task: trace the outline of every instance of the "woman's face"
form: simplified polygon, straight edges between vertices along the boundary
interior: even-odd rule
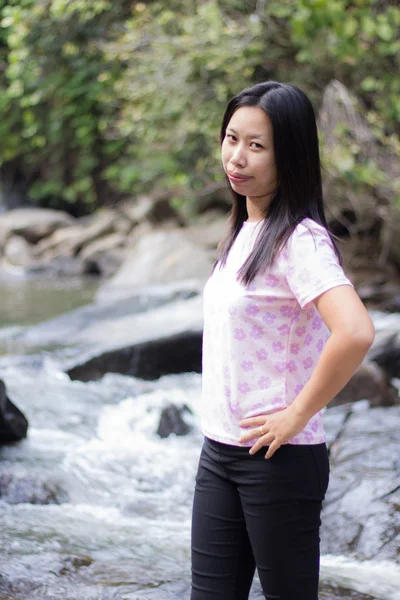
[[[221,149],[223,167],[234,191],[257,203],[260,208],[266,208],[271,200],[271,196],[275,191],[277,184],[277,172],[273,144],[273,131],[271,121],[263,110],[258,107],[241,107],[235,111],[228,124]]]

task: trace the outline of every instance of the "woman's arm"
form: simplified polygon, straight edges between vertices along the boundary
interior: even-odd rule
[[[265,458],[270,458],[279,447],[303,430],[309,419],[334,398],[350,379],[366,355],[374,339],[374,328],[367,311],[353,288],[347,285],[340,285],[322,294],[314,302],[323,320],[332,334],[325,345],[313,374],[303,389],[288,408],[268,416],[263,416],[246,419],[240,422],[241,427],[253,429],[241,436],[239,441],[242,442],[259,437],[250,451],[251,455],[263,446],[270,446]],[[260,425],[264,433],[260,437]]]

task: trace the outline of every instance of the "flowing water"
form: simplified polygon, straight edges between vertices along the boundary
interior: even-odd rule
[[[60,368],[56,352],[39,352],[32,355],[7,355],[0,357],[0,378],[4,379],[10,396],[25,413],[30,421],[29,437],[20,443],[0,449],[0,481],[4,490],[0,505],[0,600],[165,600],[189,597],[190,565],[190,517],[194,478],[202,440],[198,424],[201,376],[195,373],[165,376],[154,383],[109,373],[101,381],[85,383],[71,380]],[[321,600],[354,599],[400,600],[400,568],[392,562],[361,562],[344,557],[323,556],[321,572]],[[186,404],[194,414],[185,417],[193,429],[187,436],[162,439],[156,433],[162,408],[172,402],[178,405]],[[252,600],[263,598],[256,580],[251,595]]]

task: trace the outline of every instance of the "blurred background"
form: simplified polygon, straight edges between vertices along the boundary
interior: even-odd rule
[[[330,230],[338,237],[346,270],[371,313],[377,332],[376,341],[361,369],[324,415],[333,472],[323,514],[321,599],[400,600],[400,442],[400,7],[399,0],[171,0],[167,2],[120,0],[0,0],[0,378],[5,382],[7,395],[29,419],[28,438],[9,444],[0,438],[0,600],[62,599],[67,600],[115,600],[189,598],[190,565],[189,544],[193,481],[202,439],[198,419],[201,379],[202,289],[214,261],[217,243],[223,236],[231,203],[219,160],[219,132],[222,115],[229,99],[244,87],[267,79],[297,84],[312,100],[318,119],[326,209]],[[8,421],[6,397],[0,399],[0,424]],[[250,598],[262,598],[257,579]]]

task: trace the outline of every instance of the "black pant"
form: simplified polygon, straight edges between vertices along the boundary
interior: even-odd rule
[[[269,600],[318,600],[320,510],[329,481],[329,463],[326,445],[285,445],[280,447],[271,459],[265,460],[266,447],[251,457],[246,448],[227,445],[205,438],[196,479],[192,521],[192,587],[191,600],[247,600],[256,566],[265,598]]]

